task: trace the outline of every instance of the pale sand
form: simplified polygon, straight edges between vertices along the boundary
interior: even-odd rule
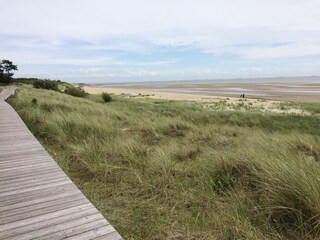
[[[266,111],[281,113],[296,113],[300,114],[305,113],[299,109],[292,109],[282,110],[277,106],[283,101],[267,100],[263,99],[248,98],[242,99],[234,97],[216,96],[210,96],[190,94],[186,94],[167,92],[148,91],[130,88],[101,87],[93,85],[87,85],[82,88],[87,92],[93,94],[99,94],[103,92],[119,95],[124,94],[128,96],[128,97],[132,96],[136,97],[157,99],[170,100],[175,100],[194,101],[204,103],[206,107],[210,107],[210,102],[211,104],[219,102],[224,101],[229,105],[236,105],[242,103],[253,108],[257,108]],[[231,108],[227,110],[232,110]]]
[[[106,87],[90,86],[86,86],[82,88],[87,92],[93,94],[98,94],[104,92],[120,95],[121,94],[130,94],[133,96],[137,96],[141,95],[141,97],[146,97],[154,99],[177,100],[195,101],[200,102],[217,102],[225,100],[231,103],[239,103],[239,98],[231,97],[215,96],[211,96],[191,94],[187,94],[167,92],[148,91],[144,90],[134,89],[120,88]],[[270,101],[272,100],[263,102],[263,103],[268,104],[279,102],[280,101]],[[247,99],[248,102],[255,103],[258,99]]]

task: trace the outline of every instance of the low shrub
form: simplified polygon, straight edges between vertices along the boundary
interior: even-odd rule
[[[12,78],[10,76],[6,76],[2,75],[4,76],[0,76],[0,83],[4,84],[4,85],[12,83]]]
[[[89,94],[83,90],[84,89],[72,87],[67,87],[64,92],[67,94],[77,97],[85,97]]]
[[[107,102],[111,102],[112,100],[112,98],[110,94],[104,92],[101,94],[101,98],[104,100],[105,104]]]
[[[59,91],[58,84],[57,82],[48,80],[36,80],[35,82],[34,80],[33,86],[34,88],[38,88],[50,90]]]
[[[38,100],[35,98],[33,98],[31,102],[32,106],[34,107],[38,107]]]
[[[29,84],[33,85],[36,81],[41,81],[48,80],[50,79],[46,79],[32,78],[14,78],[12,79],[13,83],[17,84],[21,83],[19,84]],[[67,84],[67,83],[60,80],[51,80],[49,81],[56,82],[58,84]]]

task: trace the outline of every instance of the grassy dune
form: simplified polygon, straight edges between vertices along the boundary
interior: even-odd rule
[[[183,102],[127,98],[115,95],[113,102],[104,104],[99,96],[90,95],[85,99],[76,98],[57,92],[27,88],[20,88],[15,96],[9,100],[34,134],[69,176],[115,227],[125,239],[320,239],[320,118],[316,115],[307,116],[269,113],[255,110],[227,112],[208,109],[199,104]],[[30,103],[34,97],[38,100],[38,106],[34,106]],[[306,106],[317,112],[319,105]]]

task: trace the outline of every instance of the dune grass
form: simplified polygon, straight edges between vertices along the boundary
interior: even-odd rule
[[[15,96],[9,100],[30,129],[58,163],[83,192],[126,239],[320,239],[320,127],[320,118],[316,115],[307,116],[288,114],[279,114],[256,111],[221,111],[206,109],[199,104],[186,102],[127,98],[120,96],[113,96],[113,101],[105,104],[99,95],[91,95],[84,99],[80,99],[57,92],[27,88],[20,88]],[[31,104],[33,98],[37,98],[38,106]],[[311,105],[315,110],[320,106]]]

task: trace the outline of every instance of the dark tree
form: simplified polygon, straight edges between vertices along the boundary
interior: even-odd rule
[[[15,65],[9,60],[1,60],[0,65],[0,82],[10,83],[12,81],[12,77],[14,73],[11,71],[16,71],[18,70],[17,65]]]

